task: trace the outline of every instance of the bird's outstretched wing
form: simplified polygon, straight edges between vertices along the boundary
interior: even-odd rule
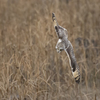
[[[76,61],[76,59],[74,53],[72,43],[71,45],[70,41],[68,41],[69,43],[68,42],[69,45],[67,49],[65,49],[66,54],[67,53],[69,60],[72,71],[73,77],[74,77],[76,82],[79,83],[80,81],[80,74],[79,67]]]
[[[68,37],[68,35],[67,30],[59,25],[58,24],[54,13],[52,13],[52,18],[54,26],[55,29],[57,34],[58,38],[62,39],[64,37]]]

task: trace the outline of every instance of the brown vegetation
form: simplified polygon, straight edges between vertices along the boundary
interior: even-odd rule
[[[0,0],[0,100],[99,100],[100,98],[100,40],[100,0]],[[57,40],[57,36],[54,29],[52,20],[51,16],[54,11],[59,24],[68,30],[69,38],[73,45],[77,61],[79,65],[81,74],[81,82],[79,85],[75,83],[74,79],[72,75],[67,56],[65,52],[58,54],[55,49],[55,47]]]

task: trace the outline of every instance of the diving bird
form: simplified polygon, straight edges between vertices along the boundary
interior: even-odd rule
[[[76,61],[75,55],[73,49],[73,47],[71,43],[68,39],[68,35],[67,30],[59,25],[58,24],[54,13],[52,13],[52,18],[54,26],[56,32],[58,37],[58,41],[55,48],[56,48],[57,52],[59,53],[64,50],[66,53],[69,59],[69,61],[71,68],[73,76],[74,77],[76,82],[79,83],[80,81],[80,74],[79,67]]]

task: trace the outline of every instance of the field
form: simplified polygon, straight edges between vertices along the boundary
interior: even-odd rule
[[[100,42],[100,0],[0,0],[0,100],[100,100]],[[72,75],[67,55],[64,51],[59,54],[56,50],[55,47],[58,40],[57,36],[54,29],[52,18],[52,12],[54,12],[56,16],[59,25],[60,25],[68,30],[68,38],[71,42],[73,46],[75,55],[80,69],[81,76],[81,80],[80,84],[75,83],[75,81]]]

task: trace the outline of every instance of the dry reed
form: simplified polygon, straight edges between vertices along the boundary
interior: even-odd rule
[[[100,1],[98,0],[40,0],[0,0],[0,100],[99,100],[100,98],[100,61],[99,63],[100,57]],[[56,52],[55,47],[57,41],[57,37],[54,29],[51,16],[53,11],[55,13],[59,24],[64,27],[68,30],[69,38],[73,45],[77,61],[79,65],[81,74],[81,82],[79,85],[75,83],[71,73],[71,71],[68,60],[67,56],[63,51],[60,55]]]

